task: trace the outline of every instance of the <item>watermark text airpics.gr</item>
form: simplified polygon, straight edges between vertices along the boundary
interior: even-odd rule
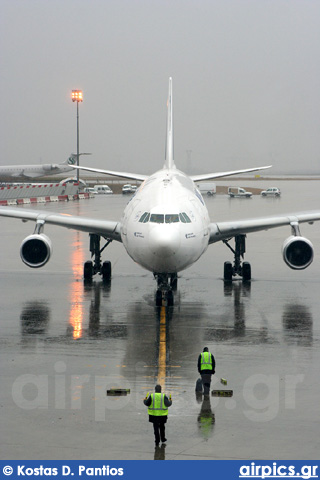
[[[273,478],[286,478],[295,479],[295,478],[307,480],[312,479],[318,479],[318,465],[304,465],[300,467],[293,465],[288,465],[278,464],[276,461],[269,465],[265,464],[263,465],[259,465],[254,462],[251,462],[250,465],[244,465],[240,467],[239,474],[240,479],[254,478],[258,479]]]
[[[18,376],[12,384],[12,397],[15,405],[24,410],[45,409],[67,410],[65,409],[77,410],[86,409],[87,413],[91,412],[94,416],[95,421],[106,421],[107,411],[118,410],[127,407],[128,403],[134,402],[137,408],[141,408],[141,391],[134,388],[127,379],[114,375],[103,376],[87,374],[77,375],[68,373],[66,362],[57,361],[49,374],[26,374]],[[266,422],[275,419],[281,409],[296,409],[296,391],[303,386],[304,375],[300,374],[283,376],[277,375],[254,374],[248,377],[244,382],[241,389],[235,390],[232,398],[211,398],[211,407],[214,408],[219,402],[223,402],[226,408],[230,410],[236,409],[251,421],[256,422]],[[116,387],[131,390],[131,395],[115,398],[107,397],[106,393],[107,389]],[[182,396],[178,396],[175,400],[175,407],[178,413],[184,407],[184,403],[188,400]],[[212,388],[215,389],[213,381]]]

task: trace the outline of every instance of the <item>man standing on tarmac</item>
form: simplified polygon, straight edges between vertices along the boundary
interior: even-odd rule
[[[166,442],[167,440],[165,437],[165,423],[167,422],[168,408],[172,405],[171,394],[169,399],[166,395],[161,393],[161,385],[155,385],[155,393],[148,394],[144,400],[144,404],[148,406],[149,422],[153,423],[156,447],[160,442],[160,438],[162,443]]]
[[[206,346],[201,353],[198,358],[198,371],[201,375],[202,381],[204,388],[204,395],[209,395],[210,393],[211,376],[215,373],[215,359],[213,355],[209,351]]]

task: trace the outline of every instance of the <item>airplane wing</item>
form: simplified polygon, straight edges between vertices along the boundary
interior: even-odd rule
[[[250,233],[288,225],[306,222],[311,224],[315,221],[320,220],[320,211],[315,211],[313,212],[305,212],[283,215],[252,219],[251,219],[212,223],[209,224],[210,232],[209,244],[226,239],[231,238],[237,235]]]
[[[120,222],[94,219],[85,217],[81,217],[67,214],[61,214],[16,208],[0,207],[0,216],[2,216],[21,219],[23,222],[29,221],[42,222],[67,228],[90,233],[95,233],[107,238],[109,238],[121,242],[120,230],[121,226]]]
[[[212,180],[212,179],[224,177],[233,175],[238,174],[247,173],[271,168],[273,166],[271,165],[269,166],[257,167],[246,169],[230,171],[220,172],[210,173],[206,174],[192,175],[189,177],[195,182],[205,180]]]
[[[95,168],[70,165],[72,168],[82,170],[98,173],[125,178],[134,180],[143,181],[147,178],[148,178],[148,175],[136,174],[137,173],[120,172]]]

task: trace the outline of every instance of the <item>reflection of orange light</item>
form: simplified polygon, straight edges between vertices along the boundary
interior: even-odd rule
[[[71,307],[69,319],[70,323],[73,328],[73,338],[76,339],[81,338],[82,334],[82,327],[84,314],[83,307],[83,282],[82,284],[84,254],[83,253],[83,245],[80,239],[80,232],[75,232],[76,238],[72,245],[72,250],[71,259],[73,275],[73,280],[71,284],[70,296],[71,300]]]
[[[162,305],[160,313],[160,321],[159,344],[159,350],[158,373],[158,383],[162,386],[163,390],[165,386],[166,370],[166,314],[165,307]]]

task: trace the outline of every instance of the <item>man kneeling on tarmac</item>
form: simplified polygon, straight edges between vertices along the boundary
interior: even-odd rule
[[[153,423],[156,447],[160,442],[160,438],[162,443],[166,442],[167,440],[165,437],[165,424],[167,421],[168,411],[168,407],[172,406],[171,394],[169,398],[165,394],[161,393],[161,385],[155,385],[155,392],[149,395],[148,393],[144,400],[144,404],[148,407],[149,422]]]

